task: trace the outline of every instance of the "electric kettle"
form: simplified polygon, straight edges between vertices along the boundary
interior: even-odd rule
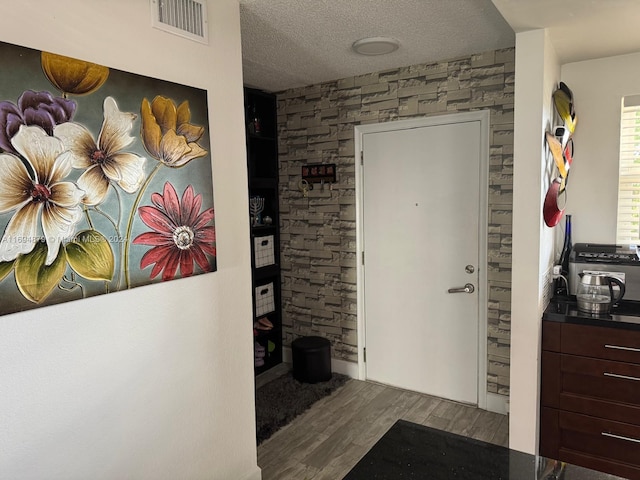
[[[625,291],[625,284],[617,278],[601,273],[579,273],[580,279],[576,292],[577,305],[579,310],[586,313],[595,314],[604,314],[609,313],[611,307],[623,298]],[[618,286],[619,292],[614,292],[614,285]]]

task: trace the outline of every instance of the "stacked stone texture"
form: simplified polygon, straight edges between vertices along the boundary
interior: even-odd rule
[[[489,392],[508,395],[509,386],[513,156],[514,86],[514,47],[431,64],[414,65],[285,91],[278,94],[278,115],[283,325],[284,344],[288,346],[294,338],[305,335],[320,335],[331,339],[333,356],[348,361],[357,362],[356,281],[356,211],[354,126],[442,114],[486,109],[490,111],[490,157],[488,219],[488,250],[487,359]],[[338,181],[330,187],[316,184],[306,197],[299,187],[302,165],[312,163],[336,163]]]

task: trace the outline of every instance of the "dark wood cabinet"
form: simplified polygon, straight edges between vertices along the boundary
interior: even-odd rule
[[[244,88],[245,106],[246,142],[248,177],[248,191],[250,210],[248,214],[251,232],[251,246],[253,294],[253,322],[255,374],[259,374],[282,362],[282,325],[280,285],[280,253],[278,180],[279,172],[278,164],[276,99],[274,95],[256,89]]]
[[[617,475],[634,480],[640,479],[640,331],[548,321],[543,321],[541,372],[540,450],[541,455]]]

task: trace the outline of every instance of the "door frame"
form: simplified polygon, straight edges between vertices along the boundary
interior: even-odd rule
[[[480,122],[479,226],[478,235],[478,302],[478,408],[487,409],[487,314],[488,284],[487,275],[488,253],[488,218],[490,113],[487,109],[469,112],[455,113],[385,122],[376,124],[358,125],[354,127],[356,195],[356,283],[358,380],[366,380],[366,367],[364,359],[365,338],[364,283],[363,246],[364,242],[363,211],[364,198],[363,196],[364,172],[362,161],[364,134],[376,133],[469,122]]]

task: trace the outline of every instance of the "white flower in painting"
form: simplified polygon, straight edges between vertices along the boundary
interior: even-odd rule
[[[11,141],[14,148],[29,164],[32,175],[20,158],[8,153],[0,154],[0,214],[16,210],[6,227],[0,243],[0,261],[13,261],[18,255],[30,253],[43,234],[47,243],[48,251],[45,263],[49,265],[57,258],[61,242],[65,239],[72,236],[82,213],[81,202],[84,192],[73,183],[61,181],[71,172],[71,159],[60,140],[50,136],[40,127],[23,125]],[[39,223],[42,229],[40,234]]]
[[[132,113],[120,112],[115,101],[112,97],[107,97],[104,101],[104,119],[97,143],[90,132],[82,125],[70,122],[57,125],[54,130],[54,136],[60,138],[65,146],[71,152],[73,168],[86,169],[78,180],[78,186],[86,192],[82,202],[88,205],[98,205],[104,201],[111,181],[116,182],[126,193],[132,193],[138,190],[144,179],[144,168],[145,158],[129,152],[122,151],[135,140],[129,134],[137,116]]]

